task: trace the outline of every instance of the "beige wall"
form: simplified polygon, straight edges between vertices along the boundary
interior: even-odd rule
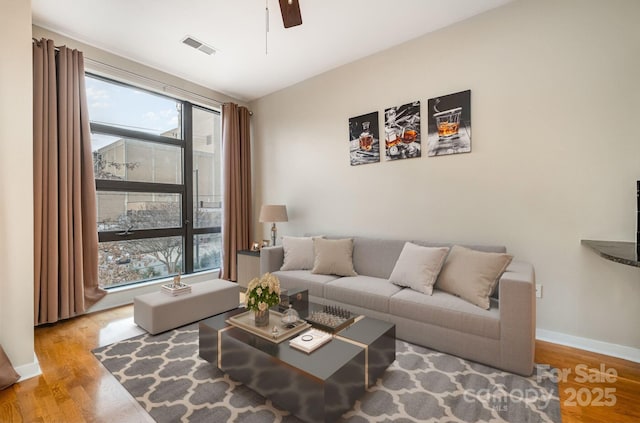
[[[287,204],[290,222],[279,224],[280,234],[327,233],[506,245],[515,256],[534,263],[538,282],[544,285],[544,297],[537,302],[538,329],[629,347],[638,353],[640,346],[640,269],[608,262],[580,245],[580,239],[634,240],[636,228],[635,182],[640,178],[640,141],[636,127],[640,109],[640,25],[640,1],[525,0],[519,1],[322,75],[253,102],[257,185],[254,217],[262,203]],[[420,100],[425,133],[427,99],[471,88],[472,128],[472,153],[434,158],[426,157],[350,167],[348,155],[348,118],[395,105]],[[264,224],[255,239],[268,238],[269,226]]]
[[[31,194],[33,185],[32,110],[31,5],[31,1],[2,0],[0,18],[0,39],[4,40],[2,60],[0,62],[0,270],[0,343],[16,367],[28,366],[34,362],[33,307],[33,202]]]

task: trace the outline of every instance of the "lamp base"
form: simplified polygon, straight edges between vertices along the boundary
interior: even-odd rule
[[[276,224],[275,221],[272,225],[271,230],[271,236],[272,246],[276,246],[277,235],[277,231]]]

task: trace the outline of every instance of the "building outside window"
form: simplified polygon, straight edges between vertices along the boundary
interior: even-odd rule
[[[99,284],[105,289],[169,276],[219,268],[221,260],[221,208],[222,194],[220,113],[215,111],[87,73],[85,78],[91,125],[93,158],[97,195],[97,227],[99,235]]]

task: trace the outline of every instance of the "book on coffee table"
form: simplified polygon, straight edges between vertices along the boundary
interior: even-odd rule
[[[305,352],[310,353],[330,341],[334,336],[330,333],[313,328],[288,341],[290,346]]]

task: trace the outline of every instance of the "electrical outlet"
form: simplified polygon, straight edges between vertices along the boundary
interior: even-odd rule
[[[535,289],[536,287],[536,298],[542,298],[542,285],[540,284],[536,284]]]

